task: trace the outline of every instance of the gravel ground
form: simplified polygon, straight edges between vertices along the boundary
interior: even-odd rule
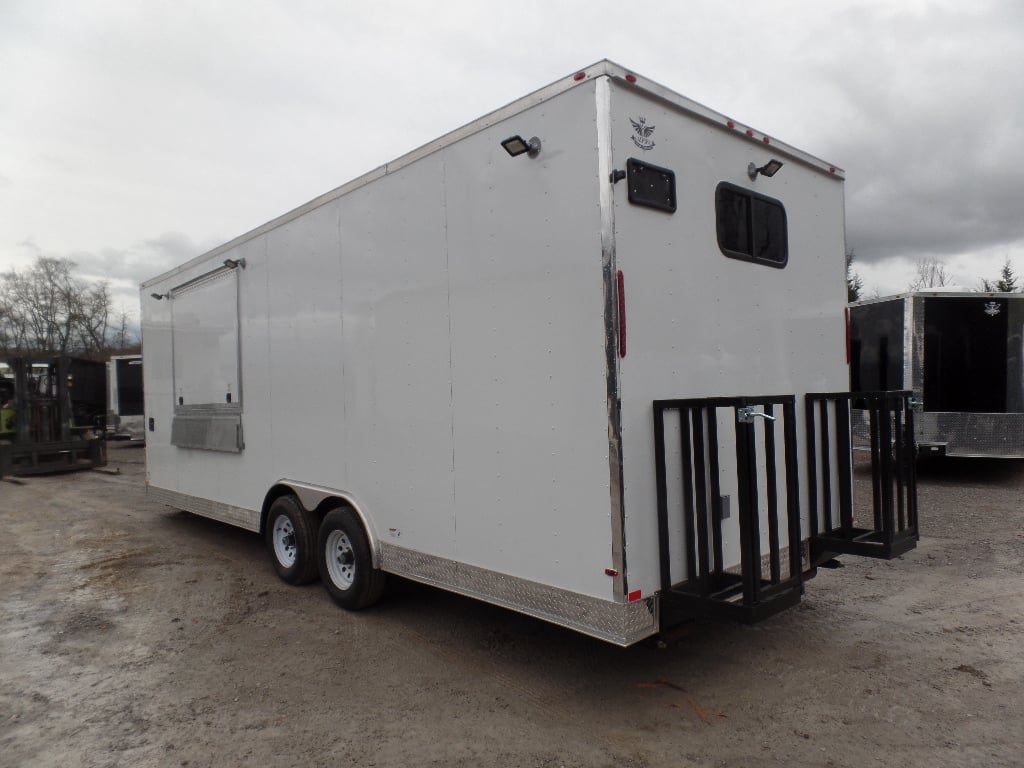
[[[277,580],[258,536],[149,502],[143,490],[144,452],[133,445],[113,444],[108,469],[0,483],[0,683],[0,765],[13,767],[206,766],[749,766],[1019,766],[1024,764],[1024,462],[951,461],[921,466],[919,493],[923,534],[918,548],[891,563],[845,558],[846,567],[818,573],[800,606],[756,626],[692,623],[655,642],[622,649],[475,601],[394,579],[382,604],[358,615],[335,609],[320,585],[292,588]]]

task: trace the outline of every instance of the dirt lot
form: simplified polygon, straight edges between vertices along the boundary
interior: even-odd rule
[[[799,607],[755,627],[702,623],[685,627],[661,647],[652,642],[623,650],[516,614],[406,582],[393,583],[382,605],[356,616],[336,609],[320,586],[289,588],[275,577],[258,536],[151,503],[143,492],[143,450],[115,444],[109,466],[120,474],[89,472],[0,483],[0,676],[0,766],[133,766],[715,766],[1021,766],[1024,751],[1024,463],[954,462],[922,468],[920,496],[924,534],[917,550],[892,563],[846,559],[846,568],[819,573]]]

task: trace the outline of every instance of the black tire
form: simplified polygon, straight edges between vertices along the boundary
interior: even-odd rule
[[[351,611],[363,609],[377,602],[383,592],[385,584],[385,573],[373,567],[369,540],[357,515],[350,508],[340,507],[327,513],[320,526],[317,543],[317,558],[321,580],[332,600],[340,606]]]
[[[316,533],[310,514],[305,511],[295,497],[287,495],[278,498],[272,503],[268,513],[265,529],[265,540],[274,567],[280,578],[287,583],[295,585],[306,584],[316,579],[318,574],[315,552],[316,548]]]

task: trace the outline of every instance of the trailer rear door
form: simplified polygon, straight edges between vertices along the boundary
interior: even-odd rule
[[[797,398],[801,406],[804,393],[847,389],[844,334],[842,185],[819,171],[790,161],[772,178],[748,178],[748,163],[761,165],[773,158],[770,150],[633,91],[613,92],[611,111],[613,168],[626,172],[613,191],[615,258],[619,311],[619,375],[626,547],[630,589],[646,594],[658,588],[655,457],[652,421],[654,401],[684,398]],[[737,466],[735,409],[718,409],[714,418],[717,460],[705,468],[711,503],[723,518],[722,545],[727,568],[739,563],[740,537],[735,514],[743,467]],[[785,447],[780,432],[771,456],[765,451],[764,417],[756,415],[756,476],[759,484],[758,505],[765,512],[769,503],[767,468],[786,466]],[[685,525],[680,515],[669,532],[673,580],[681,579],[689,567],[681,542]],[[785,510],[787,488],[781,480],[775,490],[777,504]],[[668,477],[670,489],[679,504],[681,477]],[[666,437],[671,452],[680,440]],[[768,525],[760,527],[767,543]]]

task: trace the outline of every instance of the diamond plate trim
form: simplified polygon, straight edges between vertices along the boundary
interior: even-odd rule
[[[238,453],[243,450],[241,414],[235,413],[222,414],[210,413],[205,415],[174,415],[172,423],[171,444],[181,448],[187,448]]]
[[[925,326],[924,297],[915,297],[906,303],[905,324],[907,328],[907,339],[910,343],[905,342],[904,354],[905,360],[904,383],[909,385],[918,400],[923,400]]]
[[[811,568],[809,556],[809,539],[804,539],[800,544],[800,553],[801,571],[805,573]],[[771,554],[761,554],[760,563],[760,578],[766,581],[771,580]],[[789,565],[790,549],[788,545],[779,548],[779,560],[783,578],[788,574]],[[726,573],[742,576],[742,564],[738,564],[724,569]]]
[[[147,486],[147,496],[150,500],[199,515],[234,525],[258,533],[260,528],[260,512],[233,506],[203,498],[192,496],[178,492],[153,486]]]
[[[416,552],[389,544],[381,543],[381,561],[383,570],[421,582],[479,599],[565,627],[622,646],[628,646],[659,631],[658,601],[656,596],[630,603],[611,602],[435,556]]]
[[[915,414],[915,432],[918,443],[946,443],[946,456],[1024,458],[1024,413],[919,412]]]

